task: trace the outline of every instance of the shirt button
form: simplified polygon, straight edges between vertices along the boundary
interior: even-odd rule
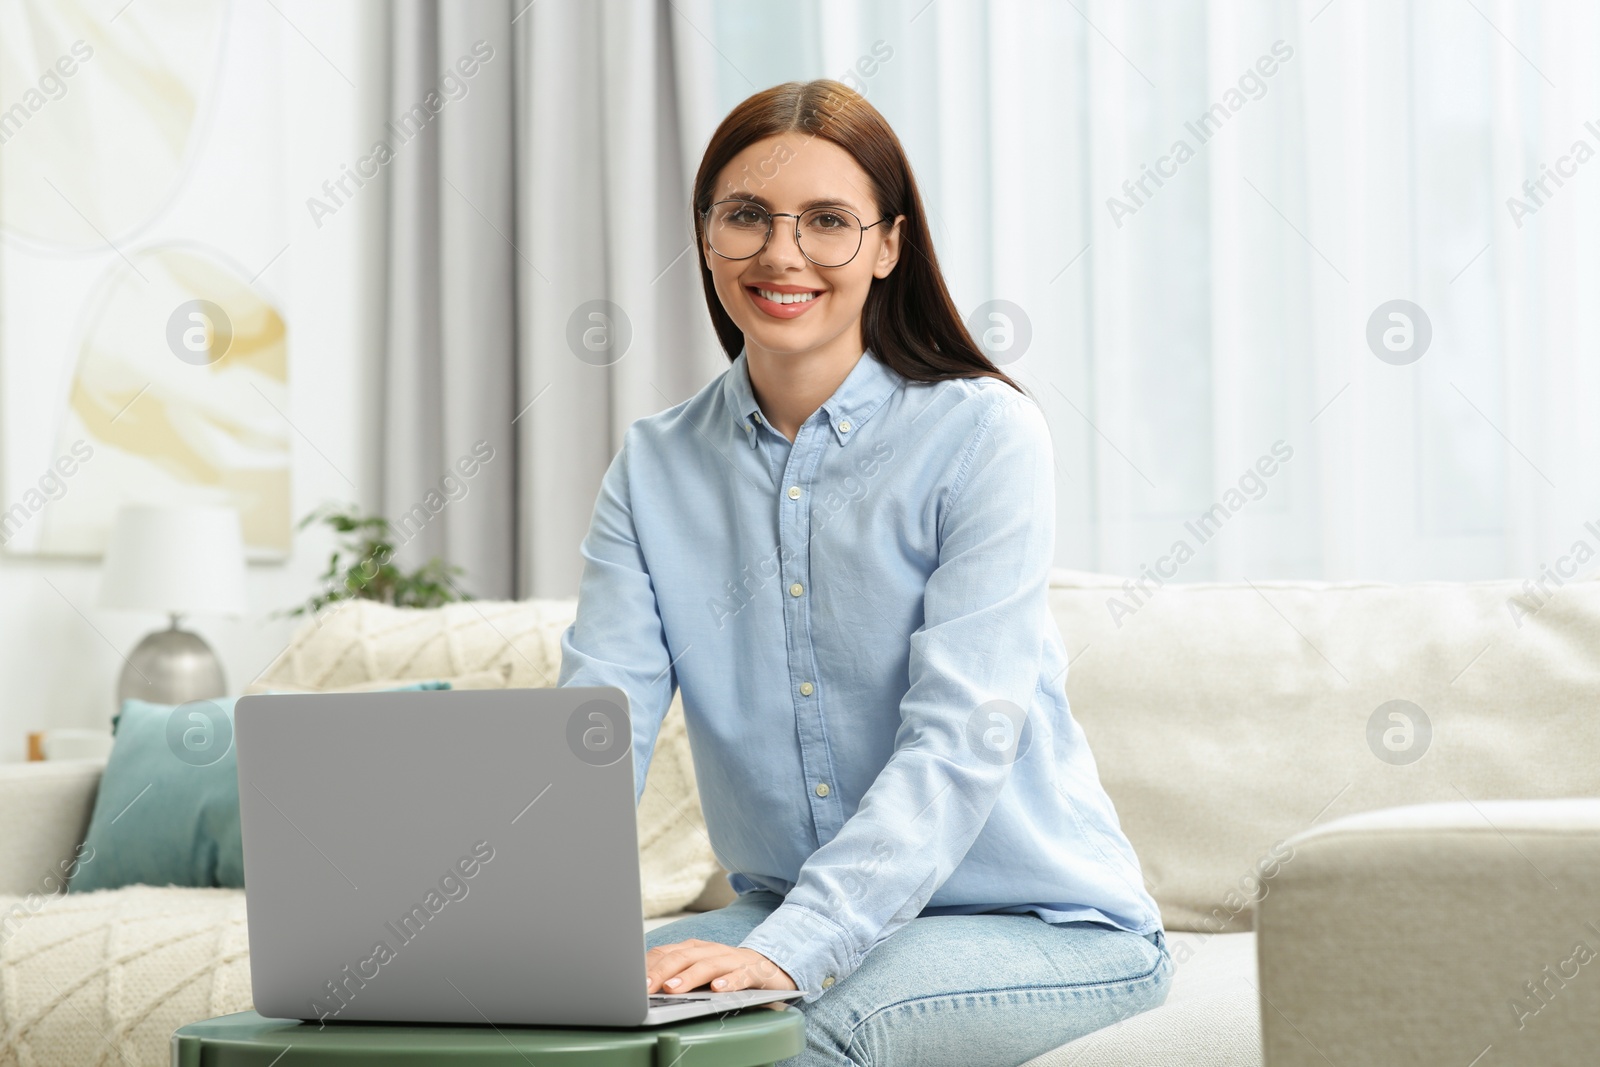
[[[804,682],[798,687],[802,696],[810,696],[814,691],[814,687],[812,683],[808,682]]]
[[[829,795],[830,790],[828,784],[824,782],[818,784],[815,789],[816,794],[820,797],[825,797]]]
[[[761,413],[757,412],[752,415],[753,422],[760,423],[762,420]]]
[[[797,486],[791,486],[788,490],[788,495],[790,499],[798,499],[801,495],[801,489]]]
[[[838,423],[838,428],[841,433],[848,433],[851,429],[851,424],[847,419]]]
[[[825,978],[822,983],[822,987],[826,989],[835,984],[835,978],[830,975]]]
[[[801,596],[804,590],[802,584],[798,582],[794,582],[788,589],[793,597],[797,597]]]

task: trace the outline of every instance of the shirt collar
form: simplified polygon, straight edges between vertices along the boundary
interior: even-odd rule
[[[904,382],[902,376],[885,364],[868,347],[832,396],[822,404],[832,434],[840,445],[846,444],[882,405],[892,391]],[[754,396],[748,373],[747,351],[742,348],[725,379],[724,394],[730,409],[752,448],[757,446],[757,428],[765,419]]]

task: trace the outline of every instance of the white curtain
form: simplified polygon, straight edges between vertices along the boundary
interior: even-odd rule
[[[1067,557],[1128,574],[1153,558],[1279,439],[1295,453],[1196,555],[1183,577],[1309,576],[1391,579],[1533,576],[1581,540],[1600,550],[1597,460],[1600,375],[1594,305],[1600,253],[1593,240],[1600,174],[1581,170],[1518,229],[1505,202],[1582,139],[1600,150],[1593,50],[1599,27],[1594,4],[1429,0],[1161,6],[1090,5],[1075,26],[1087,135],[1087,229],[1075,232],[1092,247],[1073,280],[1088,295],[1082,348],[1067,345],[1030,368],[1068,393],[1106,436],[1093,441],[1076,413],[1058,407],[1054,422],[1067,472],[1086,476],[1076,500],[1089,528],[1061,546]],[[1168,183],[1118,229],[1103,201],[1166,147],[1215,102],[1280,41],[1292,52]],[[1368,347],[1368,320],[1379,306],[1401,298],[1421,306],[1431,324],[1432,344],[1413,364],[1390,365]]]
[[[1165,565],[1180,581],[1220,577],[1440,578],[1535,577],[1581,542],[1600,552],[1600,285],[1600,160],[1576,157],[1600,151],[1600,9],[1579,0],[1305,0],[1301,2],[1024,2],[835,0],[762,6],[734,0],[583,3],[542,0],[519,16],[519,246],[539,273],[523,272],[521,321],[522,517],[528,540],[521,587],[526,594],[565,595],[577,588],[577,552],[601,474],[629,421],[680,401],[726,367],[703,308],[687,206],[689,182],[714,125],[743,97],[781,81],[833,76],[857,85],[888,118],[910,154],[935,226],[938,255],[964,315],[995,299],[1021,307],[1032,335],[1027,351],[1007,365],[1048,412],[1058,453],[1059,565],[1137,575],[1185,543],[1193,556]],[[624,309],[633,333],[623,358],[603,367],[575,356],[566,338],[573,309],[602,298]],[[1399,299],[1420,307],[1432,339],[1414,362],[1367,340],[1373,313]],[[1424,324],[1410,311],[1379,326],[1416,346]],[[1522,185],[1547,167],[1568,175],[1531,198]]]

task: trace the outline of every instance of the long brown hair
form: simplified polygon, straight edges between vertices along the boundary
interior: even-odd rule
[[[902,254],[888,277],[874,279],[862,311],[862,341],[880,360],[906,378],[926,382],[959,378],[996,377],[1022,392],[1022,388],[992,362],[972,338],[950,296],[936,258],[920,194],[901,143],[884,118],[863,96],[834,79],[780,84],[743,100],[720,124],[707,147],[693,185],[693,211],[697,250],[703,248],[703,223],[714,197],[716,179],[728,162],[755,141],[792,131],[827,139],[850,153],[871,179],[879,218],[905,215],[901,230]],[[744,336],[716,295],[711,271],[701,259],[701,275],[706,301],[720,342],[731,362],[744,347]]]

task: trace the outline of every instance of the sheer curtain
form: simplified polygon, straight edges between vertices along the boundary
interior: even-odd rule
[[[1591,573],[1600,542],[1599,316],[1600,79],[1591,60],[1600,13],[1587,3],[1516,4],[1508,0],[1055,3],[833,0],[766,6],[728,0],[566,5],[544,0],[519,17],[520,248],[539,268],[522,282],[522,502],[529,548],[523,592],[552,595],[576,589],[577,551],[601,473],[631,420],[678,402],[727,366],[704,319],[687,211],[688,183],[714,125],[743,97],[780,81],[827,76],[853,83],[887,116],[913,158],[954,298],[976,331],[1013,341],[997,353],[1049,414],[1058,457],[1059,565],[1136,576],[1147,566],[1182,581],[1221,577],[1438,578],[1537,577],[1546,563]],[[633,336],[620,360],[576,357],[568,340],[573,310],[596,299],[624,308]]]

